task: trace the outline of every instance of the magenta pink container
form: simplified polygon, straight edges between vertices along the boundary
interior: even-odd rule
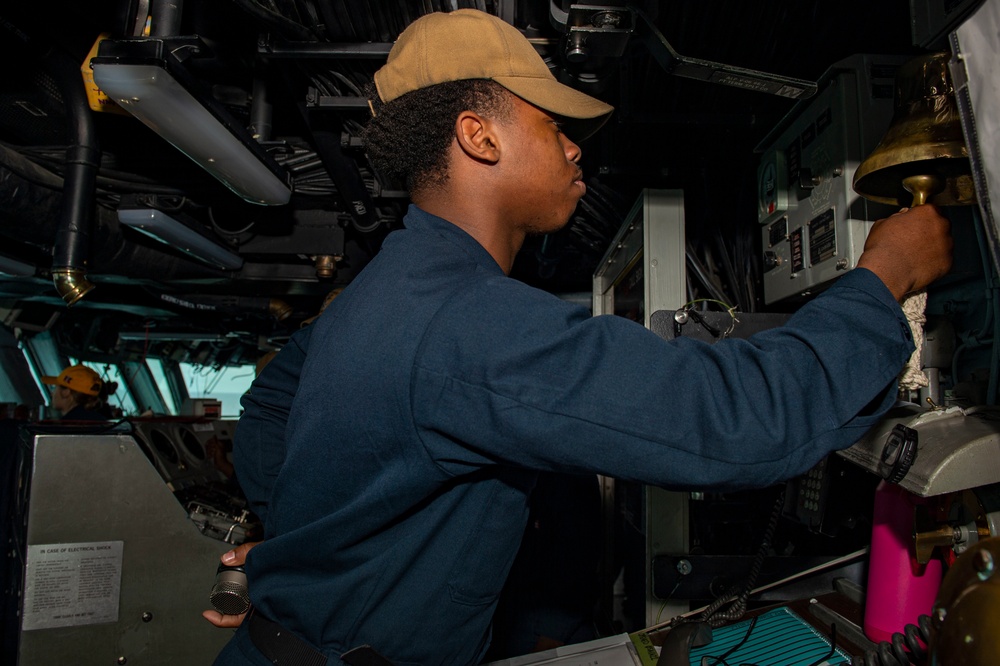
[[[943,565],[941,559],[933,558],[925,565],[918,565],[914,555],[913,537],[915,506],[925,501],[896,485],[882,481],[875,492],[872,537],[864,619],[864,631],[871,640],[877,642],[891,640],[892,633],[903,632],[906,624],[917,624],[918,616],[930,613],[942,579]]]

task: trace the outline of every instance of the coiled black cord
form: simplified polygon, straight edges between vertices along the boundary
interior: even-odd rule
[[[922,665],[926,664],[927,656],[926,646],[929,642],[931,623],[929,615],[920,615],[918,619],[918,625],[906,624],[903,633],[898,632],[893,634],[890,641],[879,642],[874,649],[865,652],[863,656],[852,661],[852,666],[901,666]]]
[[[752,564],[750,572],[741,589],[737,588],[720,597],[707,607],[703,613],[698,617],[698,621],[706,622],[713,627],[717,627],[739,619],[745,614],[749,596],[754,588],[764,560],[769,551],[771,543],[781,512],[784,501],[784,489],[778,495],[759,549]],[[732,603],[725,611],[719,610],[728,603]]]

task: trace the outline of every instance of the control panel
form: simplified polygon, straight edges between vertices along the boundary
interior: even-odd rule
[[[855,194],[851,186],[856,167],[877,145],[892,119],[895,72],[906,57],[858,55],[841,60],[823,75],[819,94],[796,105],[758,147],[762,155],[757,178],[758,217],[762,235],[765,303],[771,303],[791,297],[809,295],[855,266],[872,222],[895,211],[889,207],[870,202]]]

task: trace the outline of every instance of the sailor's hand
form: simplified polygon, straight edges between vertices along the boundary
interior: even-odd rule
[[[227,615],[213,609],[203,611],[202,616],[209,622],[215,626],[221,628],[236,628],[240,626],[247,613],[236,615]],[[221,562],[228,566],[240,566],[245,564],[247,555],[252,548],[261,542],[247,542],[232,549],[223,554],[220,558]]]
[[[906,209],[874,223],[866,241],[864,251],[858,262],[858,266],[871,270],[882,280],[899,302],[909,293],[919,291],[947,273],[951,266],[953,242],[950,231],[950,221],[941,215],[937,207],[929,203]]]

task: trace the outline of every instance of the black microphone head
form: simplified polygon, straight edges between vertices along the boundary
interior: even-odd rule
[[[226,615],[239,615],[248,611],[250,604],[247,577],[243,566],[234,566],[220,565],[217,571],[216,581],[210,593],[210,600],[213,606],[220,612]]]

